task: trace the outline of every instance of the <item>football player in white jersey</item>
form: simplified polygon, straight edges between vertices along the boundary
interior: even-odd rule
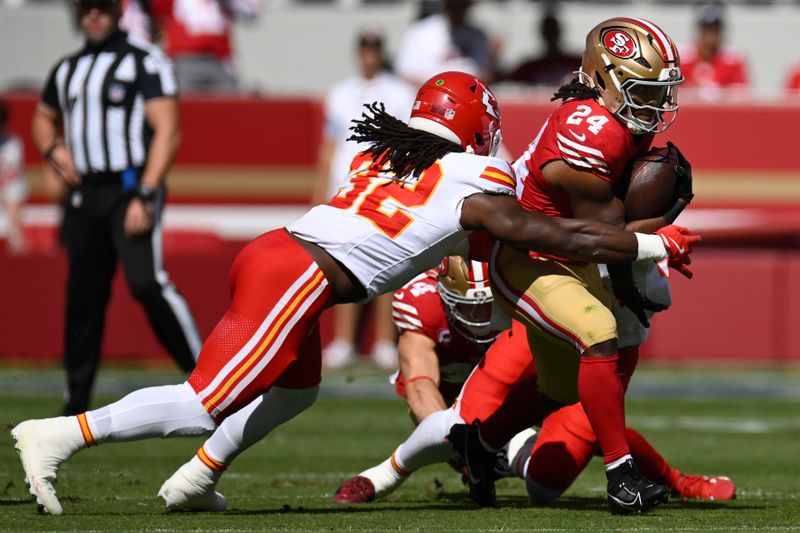
[[[472,231],[484,230],[510,245],[581,260],[607,263],[669,259],[677,265],[685,262],[694,243],[700,239],[683,228],[669,226],[656,235],[633,234],[596,222],[573,219],[558,219],[527,212],[516,202],[514,173],[505,161],[492,157],[500,141],[500,114],[495,97],[483,81],[465,73],[449,72],[436,75],[419,89],[408,125],[386,113],[375,103],[354,127],[354,141],[368,143],[371,148],[354,158],[348,182],[330,203],[315,207],[293,225],[266,233],[249,243],[234,261],[230,276],[232,303],[203,345],[196,369],[183,384],[140,389],[107,406],[74,416],[24,421],[11,430],[30,491],[43,511],[54,515],[64,512],[54,489],[58,467],[75,452],[100,443],[214,432],[193,458],[164,483],[159,493],[169,508],[224,510],[227,502],[214,489],[224,469],[241,452],[314,403],[320,379],[320,344],[318,321],[323,310],[339,302],[364,302],[379,294],[399,288],[417,274],[434,266]]]

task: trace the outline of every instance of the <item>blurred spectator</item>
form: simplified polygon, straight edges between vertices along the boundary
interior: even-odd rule
[[[793,96],[800,96],[800,64],[797,64],[790,70],[788,75],[787,80],[785,87],[787,93]]]
[[[134,38],[145,41],[152,42],[154,38],[155,32],[152,16],[152,6],[150,0],[122,0],[121,5],[122,11],[122,15],[119,22],[120,28]]]
[[[385,70],[385,60],[383,40],[380,34],[373,30],[365,30],[359,34],[356,43],[356,57],[358,65],[358,73],[354,76],[338,83],[329,91],[325,101],[325,128],[318,159],[318,176],[312,192],[312,201],[314,205],[328,201],[345,182],[352,159],[365,146],[352,142],[347,142],[351,121],[361,117],[365,105],[376,101],[384,103],[388,112],[402,120],[408,121],[415,94],[412,88],[402,80]]]
[[[152,15],[156,25],[163,33],[164,48],[175,64],[180,88],[184,92],[221,92],[228,93],[237,91],[237,82],[232,50],[232,25],[236,17],[253,20],[257,15],[259,0],[151,0]]]
[[[559,86],[570,79],[580,66],[581,62],[581,56],[564,52],[561,47],[561,24],[553,11],[546,13],[538,25],[538,31],[545,46],[545,52],[541,56],[527,59],[521,63],[505,76],[505,80],[535,85]]]
[[[316,205],[330,200],[345,182],[352,159],[364,146],[347,140],[352,120],[360,117],[366,103],[383,102],[388,112],[406,122],[409,118],[415,94],[404,81],[384,70],[385,60],[382,36],[373,30],[365,30],[359,34],[356,44],[356,54],[358,65],[358,74],[335,85],[327,95],[325,109],[325,129],[319,153],[317,178],[312,193],[312,203]],[[323,352],[323,364],[328,367],[341,367],[356,361],[357,331],[361,306],[354,304],[336,306],[334,313],[334,339]],[[372,360],[381,367],[396,368],[397,364],[394,327],[391,308],[392,298],[390,293],[377,298],[370,304],[375,320],[375,340],[372,351]]]
[[[6,222],[6,245],[10,254],[15,255],[24,253],[27,247],[22,228],[21,212],[27,195],[27,183],[23,172],[24,156],[22,140],[7,128],[8,118],[8,107],[0,101],[0,203],[4,207]]]
[[[721,4],[712,3],[701,6],[697,22],[699,31],[694,45],[681,53],[681,68],[686,81],[684,86],[698,88],[701,96],[714,97],[719,94],[717,89],[746,88],[748,84],[746,62],[742,55],[736,51],[723,45],[724,22]]]
[[[405,32],[398,55],[395,67],[398,74],[416,87],[438,72],[450,70],[464,71],[478,76],[490,83],[495,77],[496,55],[485,32],[468,21],[469,10],[472,4],[472,0],[442,0],[440,12],[422,18],[411,25]]]

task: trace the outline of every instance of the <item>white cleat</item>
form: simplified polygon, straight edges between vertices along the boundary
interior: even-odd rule
[[[73,417],[60,417],[48,419],[23,421],[10,431],[15,442],[14,446],[20,457],[25,474],[25,480],[30,492],[35,498],[41,512],[53,515],[61,515],[64,510],[56,495],[56,479],[59,466],[80,448],[82,440],[78,423]],[[76,432],[79,442],[75,442]]]
[[[192,460],[180,467],[162,486],[157,495],[165,501],[167,510],[175,510],[221,512],[227,510],[227,503],[225,497],[214,490],[221,474],[212,470],[205,465],[195,456]]]

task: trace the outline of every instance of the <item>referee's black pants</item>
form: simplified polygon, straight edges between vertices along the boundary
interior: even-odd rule
[[[87,183],[69,194],[65,208],[62,235],[68,258],[68,279],[66,291],[65,357],[68,385],[64,414],[76,414],[88,410],[92,387],[99,361],[106,307],[110,297],[112,279],[119,259],[132,295],[143,307],[158,339],[184,372],[189,373],[194,367],[201,343],[192,315],[185,301],[172,284],[162,266],[162,250],[160,221],[164,198],[164,189],[158,191],[152,231],[140,236],[127,238],[124,231],[125,214],[132,195],[124,192],[118,183],[102,184]]]

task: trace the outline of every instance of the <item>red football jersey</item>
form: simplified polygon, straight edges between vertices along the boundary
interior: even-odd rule
[[[436,287],[436,275],[434,271],[429,271],[416,277],[394,293],[393,302],[393,315],[395,323],[402,333],[409,332],[426,336],[435,342],[435,351],[439,361],[440,377],[439,389],[447,403],[454,400],[473,368],[484,354],[489,344],[481,345],[470,341],[451,327],[442,301]],[[396,381],[397,394],[405,398],[405,384],[401,374]]]
[[[223,2],[203,0],[153,0],[151,5],[153,16],[166,35],[164,45],[167,54],[171,57],[187,54],[210,54],[221,60],[228,60],[232,57],[231,30],[232,14]]]
[[[518,184],[523,184],[520,200],[523,208],[559,218],[573,218],[568,192],[545,181],[542,170],[547,163],[556,160],[562,160],[576,169],[589,172],[615,186],[622,177],[625,167],[631,159],[646,152],[652,143],[653,134],[635,137],[629,132],[626,126],[595,100],[571,100],[564,103],[551,114],[537,136],[524,153],[514,164]]]

